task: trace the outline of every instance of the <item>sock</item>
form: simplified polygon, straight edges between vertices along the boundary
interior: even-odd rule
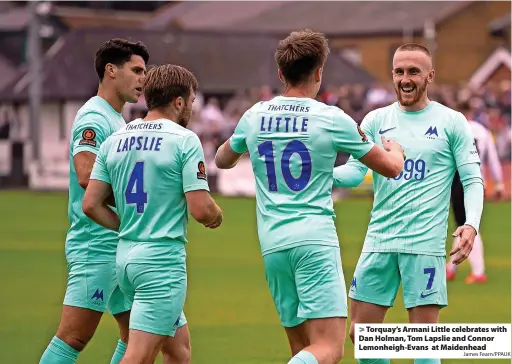
[[[115,351],[111,360],[110,364],[119,364],[125,353],[126,352],[127,344],[123,342],[123,341],[119,339]]]
[[[63,341],[55,336],[54,336],[51,341],[41,358],[39,364],[75,364],[77,358],[80,352],[71,347]]]
[[[476,276],[480,276],[484,274],[484,264],[483,247],[483,243],[479,234],[475,238],[473,248],[468,258],[471,268],[472,273]]]
[[[450,257],[450,262],[447,267],[448,269],[451,273],[455,273],[457,269],[457,265],[453,264],[453,262],[455,259],[457,255],[457,254],[454,255]],[[453,247],[455,247],[458,243],[460,239],[460,237],[454,237],[453,242]]]
[[[441,362],[441,360],[439,359],[415,359],[414,362],[414,364],[440,364]]]
[[[318,364],[318,362],[314,355],[307,351],[303,350],[302,350],[293,357],[288,363],[289,364]]]
[[[390,360],[388,359],[358,359],[358,363],[361,364],[390,364]]]

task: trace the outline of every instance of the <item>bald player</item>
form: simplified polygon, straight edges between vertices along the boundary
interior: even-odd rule
[[[408,311],[410,323],[438,323],[440,309],[448,305],[445,267],[446,253],[446,242],[451,186],[455,171],[459,173],[464,191],[466,221],[452,234],[459,239],[450,254],[455,256],[453,264],[460,264],[469,256],[478,230],[483,207],[484,188],[479,165],[480,161],[469,125],[462,114],[428,99],[427,86],[432,83],[435,74],[429,49],[417,44],[404,44],[394,53],[392,74],[394,86],[398,101],[390,105],[370,112],[364,119],[361,126],[363,131],[372,142],[380,145],[381,137],[390,138],[402,145],[407,157],[403,170],[396,178],[389,178],[373,173],[375,195],[371,217],[360,258],[356,267],[349,292],[351,323],[350,336],[354,342],[354,324],[359,323],[383,323],[388,308],[393,306],[400,283],[402,283],[404,304]],[[334,169],[334,185],[338,187],[354,187],[362,182],[368,168],[351,157],[346,165]],[[360,364],[389,364],[389,359],[359,359]],[[440,359],[415,359],[415,364],[440,363]]]

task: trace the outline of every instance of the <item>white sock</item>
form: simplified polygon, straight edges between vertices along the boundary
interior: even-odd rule
[[[455,254],[450,257],[450,262],[448,265],[448,269],[451,273],[455,273],[457,269],[457,265],[453,264],[453,262],[455,259],[457,255],[458,254]],[[453,248],[455,248],[458,243],[460,239],[460,237],[454,237],[453,240]]]
[[[480,276],[484,274],[484,262],[483,243],[479,233],[475,238],[473,248],[468,258],[471,268],[472,274],[476,276]]]

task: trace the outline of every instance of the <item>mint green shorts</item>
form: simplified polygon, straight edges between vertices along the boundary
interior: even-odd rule
[[[117,275],[121,291],[134,300],[130,316],[130,329],[148,332],[154,334],[166,336],[174,336],[177,328],[187,324],[183,311],[185,301],[187,285],[186,256],[184,244],[171,242],[159,243],[133,242],[120,240],[117,250]]]
[[[392,307],[394,303],[401,282],[402,282],[403,300],[406,309],[424,305],[437,305],[442,308],[448,306],[445,264],[445,257],[426,255],[402,253],[382,253],[373,252],[369,253],[362,253],[357,264],[349,292],[349,298],[378,305]]]
[[[84,308],[100,312],[104,312],[108,309],[113,315],[130,310],[132,305],[131,299],[122,293],[118,285],[116,274],[116,267],[114,259],[112,262],[68,262],[68,278],[66,291],[63,304],[69,306]]]
[[[294,327],[309,319],[336,317],[347,317],[347,306],[346,287],[343,274],[339,247],[316,245],[306,245],[268,254],[263,257],[266,271],[266,277],[275,306],[283,327]]]

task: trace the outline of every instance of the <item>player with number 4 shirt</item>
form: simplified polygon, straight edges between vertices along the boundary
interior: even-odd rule
[[[182,312],[185,300],[187,284],[186,253],[188,212],[199,222],[209,228],[216,228],[222,223],[222,212],[210,196],[204,162],[204,153],[198,136],[186,128],[190,118],[198,84],[194,74],[182,67],[168,64],[153,67],[147,74],[144,83],[144,94],[149,114],[143,119],[136,119],[113,134],[102,144],[91,174],[91,181],[85,193],[82,210],[90,218],[102,226],[119,232],[119,241],[116,257],[116,272],[120,288],[133,302],[129,327],[129,340],[125,355],[121,364],[153,363],[161,347],[175,347],[180,338],[176,336],[184,316]],[[105,200],[113,192],[119,216],[106,205]],[[175,356],[165,363],[190,363],[190,354],[180,359]]]

